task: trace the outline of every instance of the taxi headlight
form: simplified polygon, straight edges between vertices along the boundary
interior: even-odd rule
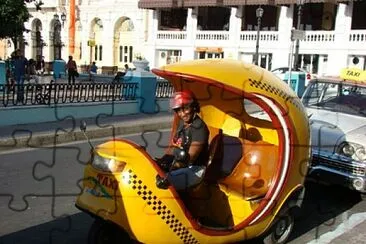
[[[366,153],[365,149],[362,145],[355,143],[347,142],[343,142],[338,148],[337,153],[344,156],[351,158],[354,160],[360,161],[362,162],[366,162]]]
[[[355,153],[355,155],[358,159],[359,158],[360,161],[366,162],[366,151],[364,147],[360,148],[358,148]]]
[[[125,162],[116,160],[117,159],[111,158],[106,158],[101,156],[97,154],[94,154],[91,162],[92,166],[97,169],[100,170],[107,172],[122,172],[126,164]]]

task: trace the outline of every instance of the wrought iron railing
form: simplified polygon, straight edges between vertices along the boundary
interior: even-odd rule
[[[101,102],[135,100],[138,86],[137,83],[86,83],[69,85],[67,84],[59,84],[52,83],[48,84],[27,84],[22,86],[20,85],[0,85],[0,106],[7,107],[7,106],[28,105],[37,105],[41,104],[48,105],[68,103],[78,103]]]
[[[167,81],[163,79],[158,79],[156,87],[156,94],[155,92],[156,98],[170,98],[174,91],[174,89],[170,82]]]

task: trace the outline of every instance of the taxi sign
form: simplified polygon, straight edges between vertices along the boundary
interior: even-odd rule
[[[366,71],[362,70],[363,69],[353,68],[346,68],[341,70],[340,78],[348,80],[361,81],[365,81],[366,83]]]
[[[91,47],[94,47],[96,43],[95,44],[95,40],[88,40],[87,45]]]

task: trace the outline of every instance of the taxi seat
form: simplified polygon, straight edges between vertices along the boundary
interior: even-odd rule
[[[240,140],[236,137],[227,135],[222,133],[221,129],[218,134],[213,138],[210,144],[209,151],[209,158],[205,175],[205,180],[211,182],[215,182],[230,175],[242,157],[243,153],[242,145]]]

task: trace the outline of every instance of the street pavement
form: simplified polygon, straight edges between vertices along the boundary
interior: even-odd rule
[[[0,127],[0,151],[7,151],[22,148],[34,148],[50,146],[67,142],[81,140],[85,140],[84,134],[80,131],[79,126],[82,119],[71,119],[60,121],[34,124],[18,125]],[[172,116],[171,112],[162,112],[153,114],[139,114],[109,117],[93,118],[85,119],[87,126],[86,133],[90,139],[109,137],[145,132],[170,128],[172,123]],[[339,244],[344,243],[353,244],[366,243],[366,214],[362,213],[354,218],[347,218],[338,226],[336,230],[326,233],[310,243],[334,243]]]
[[[26,147],[41,147],[81,140],[85,140],[85,136],[79,127],[82,119],[69,118],[65,120],[60,121],[32,124],[6,126],[0,127],[0,151],[9,150]],[[171,128],[173,115],[169,112],[159,112],[161,113],[149,114],[139,114],[115,116],[109,116],[97,118],[92,118],[84,119],[87,125],[86,134],[91,139],[107,137],[112,137],[120,135],[138,133],[162,129]]]

